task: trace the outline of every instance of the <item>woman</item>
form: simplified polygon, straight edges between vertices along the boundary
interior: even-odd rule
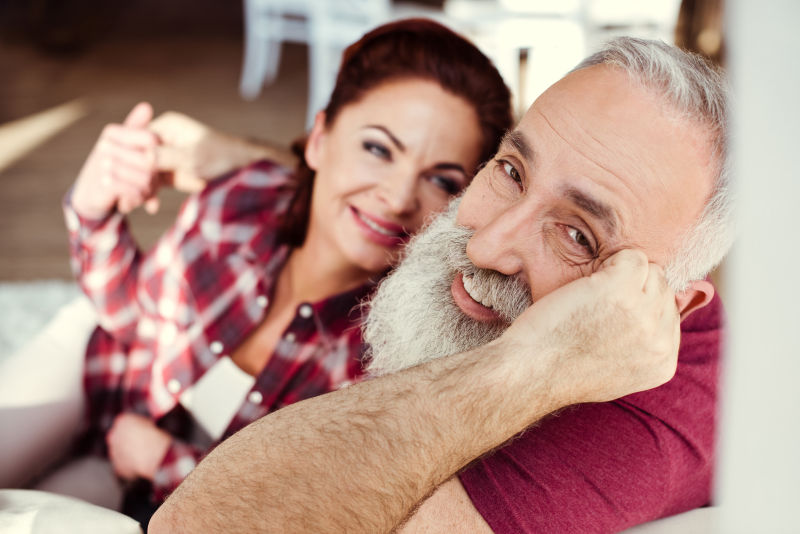
[[[319,115],[300,153],[304,158],[294,172],[266,160],[215,180],[185,202],[175,224],[148,254],[140,252],[128,231],[124,213],[153,200],[158,184],[154,168],[158,137],[146,129],[153,113],[146,103],[135,107],[123,125],[106,126],[65,203],[73,263],[81,286],[97,310],[100,324],[88,343],[84,379],[90,410],[85,448],[107,453],[116,473],[125,480],[142,479],[151,482],[154,502],[163,501],[211,446],[252,421],[288,404],[341,387],[361,376],[358,303],[398,257],[402,244],[468,183],[478,165],[492,155],[501,135],[511,124],[510,95],[493,65],[473,45],[435,22],[411,20],[381,26],[347,49],[330,102]]]

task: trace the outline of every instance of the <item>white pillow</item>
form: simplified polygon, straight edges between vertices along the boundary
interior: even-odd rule
[[[96,318],[91,303],[83,296],[79,296],[65,306],[26,344],[11,355],[0,358],[0,437],[0,487],[18,487],[25,484],[61,457],[70,447],[84,421],[84,396],[82,382],[85,349],[89,337],[96,325]]]
[[[19,534],[49,534],[61,533],[102,534],[116,533],[121,534],[142,534],[141,527],[137,521],[120,513],[93,505],[77,499],[40,491],[16,489],[12,490],[0,490],[0,532]]]

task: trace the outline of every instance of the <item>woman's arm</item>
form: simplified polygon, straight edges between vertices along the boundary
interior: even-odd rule
[[[135,334],[135,326],[140,313],[135,297],[139,267],[142,261],[142,254],[128,229],[125,214],[143,203],[153,195],[156,187],[155,156],[157,137],[145,129],[152,116],[152,109],[147,104],[139,104],[130,113],[123,124],[111,124],[106,126],[83,166],[75,183],[65,202],[64,209],[69,236],[72,266],[80,286],[94,304],[100,325],[122,342],[129,341]]]
[[[87,159],[64,206],[69,235],[73,270],[84,292],[94,304],[101,326],[118,341],[126,343],[135,339],[137,321],[141,315],[140,294],[140,269],[147,257],[141,252],[128,228],[125,214],[140,206],[151,212],[158,210],[158,191],[164,184],[186,192],[198,192],[204,188],[207,180],[259,159],[272,159],[288,165],[293,161],[287,152],[274,147],[244,140],[218,132],[184,115],[169,111],[151,122],[152,108],[145,102],[135,107],[121,125],[107,125]],[[174,227],[160,240],[159,245],[173,246],[179,235],[170,237]]]

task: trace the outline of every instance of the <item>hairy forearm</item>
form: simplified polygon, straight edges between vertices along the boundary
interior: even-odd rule
[[[158,512],[150,531],[202,531],[388,532],[402,521],[430,492],[473,459],[499,445],[559,405],[548,393],[546,374],[523,380],[517,363],[506,357],[495,343],[474,351],[438,360],[391,376],[373,380],[284,408],[242,430],[211,453]]]
[[[603,269],[554,291],[526,310],[496,341],[467,353],[451,356],[284,408],[237,433],[208,456],[154,517],[150,532],[243,531],[298,532],[387,532],[399,524],[428,494],[473,459],[498,446],[551,411],[573,403],[606,401],[663,384],[675,373],[680,333],[674,294],[667,288],[661,269],[648,264],[644,254],[624,250],[607,261]]]

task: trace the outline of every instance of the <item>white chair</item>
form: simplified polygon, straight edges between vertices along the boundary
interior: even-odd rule
[[[264,83],[272,83],[276,78],[280,62],[281,46],[284,41],[290,42],[307,43],[309,31],[307,21],[311,6],[311,0],[244,0],[245,37],[245,51],[240,86],[240,94],[247,99],[255,99],[259,94]]]
[[[133,519],[115,511],[100,507],[77,499],[40,491],[24,490],[0,489],[0,532],[19,534],[54,534],[68,532],[78,532],[84,534],[142,534],[139,523]]]
[[[585,0],[499,0],[489,1],[467,0],[449,0],[445,5],[445,13],[456,29],[469,38],[488,56],[492,59],[513,95],[515,112],[521,116],[537,96],[571,69],[585,55],[585,43],[583,17]]]
[[[348,45],[357,40],[365,33],[376,26],[389,20],[390,16],[390,0],[311,0],[314,9],[310,19],[309,68],[309,94],[307,110],[307,128],[311,127],[316,113],[326,105],[332,91],[340,64],[343,51]]]
[[[332,89],[343,49],[369,30],[390,18],[390,0],[244,0],[245,18],[245,53],[239,93],[246,99],[255,99],[259,95],[264,84],[273,82],[279,69],[282,42],[307,43],[309,50],[309,90],[306,127],[311,127],[315,115],[326,103]]]

